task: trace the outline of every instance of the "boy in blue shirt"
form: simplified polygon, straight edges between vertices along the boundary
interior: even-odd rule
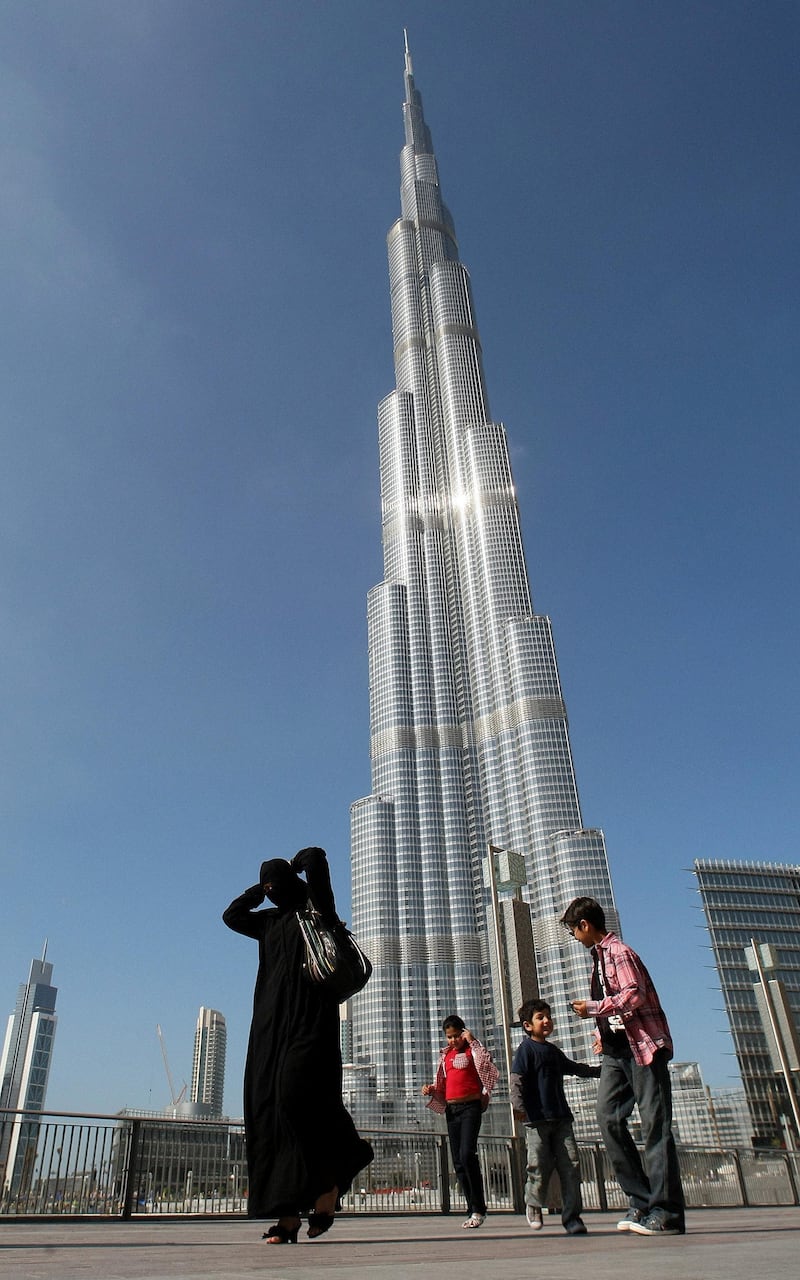
[[[573,1118],[563,1089],[563,1076],[567,1074],[588,1078],[600,1076],[600,1066],[571,1061],[557,1046],[546,1043],[553,1030],[550,1006],[545,1000],[527,1000],[517,1012],[527,1036],[514,1055],[510,1080],[512,1105],[516,1116],[525,1123],[527,1149],[526,1218],[531,1229],[538,1230],[543,1226],[543,1211],[549,1181],[554,1168],[558,1170],[562,1193],[562,1223],[568,1235],[584,1235],[587,1229],[581,1218],[582,1205],[579,1157],[573,1130]]]

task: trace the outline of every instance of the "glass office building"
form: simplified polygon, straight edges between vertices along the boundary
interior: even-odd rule
[[[396,386],[378,408],[384,578],[368,595],[372,793],[352,806],[353,925],[374,965],[374,978],[352,1005],[354,1063],[373,1065],[378,1100],[405,1099],[409,1106],[431,1074],[442,1038],[441,1020],[455,1010],[498,1051],[502,1045],[501,1004],[492,948],[493,924],[485,871],[488,845],[523,855],[526,883],[512,890],[530,906],[539,987],[558,1012],[558,1040],[569,1055],[586,1059],[591,1028],[566,1014],[566,1001],[587,992],[587,956],[557,922],[573,896],[589,893],[607,907],[610,927],[617,926],[603,833],[583,825],[550,619],[534,612],[505,430],[491,418],[470,277],[459,257],[453,220],[442,198],[432,142],[406,48],[404,117],[406,142],[401,154],[401,216],[387,235]]]
[[[726,1148],[747,1148],[751,1145],[752,1123],[743,1088],[718,1088],[710,1090],[710,1099],[715,1146]]]
[[[25,1118],[13,1118],[2,1111],[42,1112],[44,1108],[57,1022],[55,1011],[57,991],[51,984],[53,965],[46,961],[46,945],[41,959],[32,959],[28,981],[19,985],[15,1010],[9,1017],[0,1060],[0,1192],[14,1194],[23,1190],[29,1185],[33,1170],[39,1131],[38,1121]]]
[[[676,1142],[680,1145],[696,1146],[708,1149],[719,1144],[714,1124],[713,1105],[710,1100],[709,1091],[704,1084],[700,1065],[696,1062],[679,1062],[671,1061],[669,1065],[672,1094],[673,1120],[672,1126]]]
[[[769,959],[764,976],[773,993],[772,1005],[779,1021],[783,1020],[781,1039],[786,1047],[788,1072],[796,1098],[800,1100],[800,1063],[797,1059],[797,1035],[800,1024],[800,865],[697,859],[694,867],[752,1124],[752,1135],[757,1144],[783,1143],[793,1110],[763,1002],[763,986],[755,969],[751,943],[755,940],[761,953]]]

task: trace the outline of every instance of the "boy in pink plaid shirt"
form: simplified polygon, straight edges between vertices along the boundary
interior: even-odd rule
[[[685,1230],[685,1206],[672,1127],[671,1083],[667,1066],[674,1051],[667,1021],[648,971],[639,956],[606,927],[604,911],[595,900],[584,896],[572,901],[560,921],[579,942],[592,952],[593,965],[589,1000],[574,1000],[571,1007],[580,1018],[594,1017],[597,1022],[597,1053],[603,1055],[597,1103],[598,1123],[620,1185],[629,1198],[630,1209],[617,1228],[644,1235],[684,1234]],[[644,1144],[644,1164],[629,1131],[627,1122],[635,1103],[638,1107]]]

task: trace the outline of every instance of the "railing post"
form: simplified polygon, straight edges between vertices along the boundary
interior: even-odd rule
[[[593,1159],[597,1189],[598,1201],[598,1207],[600,1211],[606,1212],[608,1208],[605,1174],[605,1164],[603,1151],[599,1144],[595,1144],[593,1151]]]
[[[739,1157],[739,1151],[734,1149],[731,1154],[733,1158],[734,1166],[740,1193],[742,1207],[750,1207],[746,1184]]]
[[[138,1175],[140,1145],[141,1120],[134,1118],[131,1122],[128,1150],[123,1183],[121,1217],[123,1221],[130,1221],[132,1217],[133,1205]]]
[[[512,1193],[511,1198],[513,1211],[520,1214],[525,1212],[524,1190],[527,1177],[527,1144],[524,1136],[514,1135],[510,1141],[510,1168],[512,1180]]]
[[[447,1150],[447,1139],[442,1135],[438,1135],[439,1176],[440,1196],[440,1209],[443,1214],[447,1214],[451,1211],[449,1170]]]

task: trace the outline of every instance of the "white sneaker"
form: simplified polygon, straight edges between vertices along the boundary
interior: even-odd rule
[[[528,1205],[526,1208],[526,1219],[529,1226],[533,1230],[541,1230],[543,1227],[543,1216],[541,1208]]]
[[[667,1219],[656,1211],[630,1224],[629,1230],[637,1234],[650,1236],[655,1235],[673,1235],[684,1234],[686,1228],[675,1219]]]
[[[631,1207],[623,1218],[616,1224],[616,1229],[620,1231],[629,1231],[633,1230],[635,1225],[641,1222],[646,1216],[645,1212],[635,1207]]]
[[[481,1227],[485,1220],[486,1215],[475,1212],[474,1211],[467,1220],[463,1222],[462,1227],[465,1229],[477,1229]]]

